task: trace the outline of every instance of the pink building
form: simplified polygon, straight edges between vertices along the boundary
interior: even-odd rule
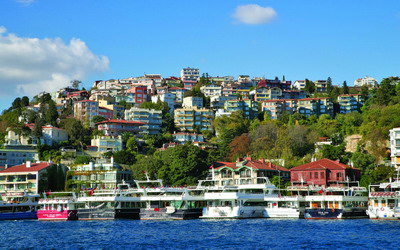
[[[320,160],[301,165],[290,169],[291,175],[291,183],[293,186],[300,185],[308,186],[311,185],[317,185],[326,187],[333,186],[344,186],[359,181],[361,176],[361,172],[359,169],[343,164],[339,162],[328,159],[322,159]]]
[[[107,136],[117,136],[121,135],[125,132],[131,133],[131,134],[135,135],[139,135],[140,130],[141,132],[140,126],[142,126],[146,124],[142,122],[133,121],[119,120],[108,120],[102,122],[96,123],[97,127],[99,131],[104,131],[104,135]]]

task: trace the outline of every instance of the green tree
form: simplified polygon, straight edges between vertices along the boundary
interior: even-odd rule
[[[58,126],[57,125],[58,114],[55,102],[52,100],[51,99],[48,103],[48,107],[46,112],[45,115],[45,119],[47,124],[50,124],[54,126]]]
[[[305,87],[304,89],[307,93],[312,94],[315,92],[315,83],[307,79],[305,81]]]
[[[349,94],[350,92],[348,85],[347,87],[347,83],[345,80],[343,83],[342,89],[342,93],[345,94]]]
[[[21,99],[21,106],[24,107],[29,106],[29,98],[27,96],[23,96]]]
[[[93,116],[92,118],[92,122],[95,124],[106,120],[103,116],[95,115],[97,116]]]
[[[139,145],[138,144],[135,136],[133,136],[129,138],[126,144],[126,147],[127,151],[132,152],[137,152],[138,150]]]

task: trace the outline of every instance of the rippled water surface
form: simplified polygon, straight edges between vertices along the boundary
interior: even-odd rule
[[[23,249],[27,248],[50,249],[171,249],[313,249],[398,249],[400,245],[400,221],[346,220],[291,220],[255,219],[253,220],[218,220],[164,221],[139,221],[129,220],[95,221],[46,222],[32,221],[0,221],[0,248],[14,248]]]

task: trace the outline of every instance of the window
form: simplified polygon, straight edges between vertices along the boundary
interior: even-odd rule
[[[318,179],[318,172],[315,172],[314,174],[314,178],[317,179]]]
[[[337,173],[337,178],[341,178],[342,177],[342,173]]]
[[[325,178],[324,173],[325,172],[321,172],[320,174],[320,178],[323,179]]]

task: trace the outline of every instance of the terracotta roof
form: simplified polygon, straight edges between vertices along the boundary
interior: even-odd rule
[[[50,166],[54,164],[53,163],[43,162],[41,163],[31,163],[31,167],[29,168],[26,167],[26,164],[16,165],[17,166],[10,167],[1,171],[0,170],[0,174],[3,173],[23,172],[37,172]]]
[[[99,124],[113,123],[128,124],[133,124],[142,125],[146,124],[146,123],[135,121],[120,120],[114,119],[110,119],[112,120],[107,120],[100,122],[96,123],[96,125]]]
[[[264,162],[260,160],[249,160],[248,162],[243,165],[254,169],[266,170],[270,170],[277,171],[277,170],[284,171],[289,171],[289,170],[283,167],[275,165],[270,162]],[[241,168],[236,166],[236,162],[216,162],[210,167],[213,167],[217,170],[222,168],[224,167],[228,167],[234,169],[236,169]]]
[[[350,166],[339,162],[328,159],[324,158],[326,159],[323,159],[305,164],[290,169],[290,171],[294,171],[311,170],[323,169],[336,170],[343,170],[348,168],[352,168]],[[354,168],[352,169],[356,169],[358,168]]]

